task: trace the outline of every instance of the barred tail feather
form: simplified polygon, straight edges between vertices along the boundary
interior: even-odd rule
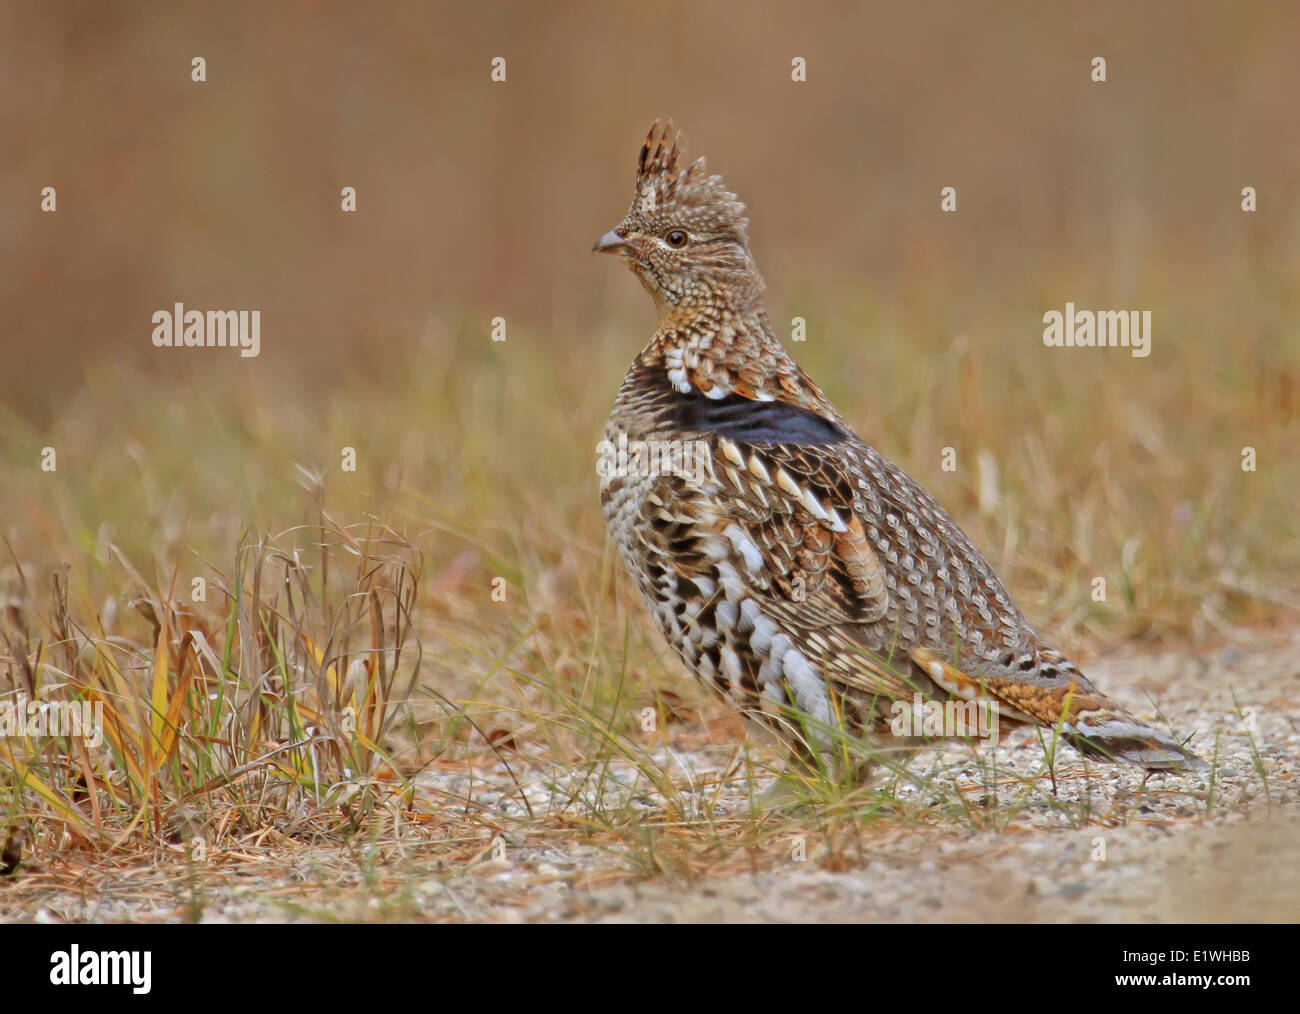
[[[1077,715],[1074,721],[1064,725],[1064,736],[1075,748],[1086,755],[1134,764],[1152,770],[1191,772],[1209,769],[1209,765],[1194,755],[1173,738],[1122,713],[1089,712]]]

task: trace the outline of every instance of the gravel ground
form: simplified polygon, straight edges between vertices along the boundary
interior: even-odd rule
[[[839,842],[815,813],[787,818],[745,861],[678,864],[622,837],[592,830],[591,812],[601,808],[664,830],[661,790],[629,763],[612,763],[599,783],[588,772],[557,770],[523,754],[512,757],[513,778],[500,764],[448,768],[424,775],[421,788],[430,799],[472,798],[476,807],[438,843],[395,832],[372,851],[299,845],[214,854],[195,878],[180,860],[131,870],[67,860],[32,864],[0,886],[0,918],[45,921],[239,921],[301,919],[669,922],[724,921],[1126,921],[1296,921],[1300,917],[1300,639],[1300,629],[1263,647],[1223,649],[1208,655],[1118,656],[1088,667],[1090,677],[1145,718],[1157,718],[1148,696],[1177,730],[1194,731],[1193,749],[1218,765],[1214,775],[1152,775],[1119,766],[1084,766],[1062,746],[1054,796],[1046,778],[1027,783],[1042,766],[1043,751],[1032,734],[1017,732],[997,747],[998,783],[990,793],[987,768],[962,744],[924,751],[908,763],[922,784],[897,789],[895,806]],[[683,797],[696,800],[692,818],[711,821],[717,835],[746,824],[751,787],[744,777],[722,777],[737,756],[735,743],[692,749],[660,747],[656,757]],[[466,845],[452,859],[445,844],[460,833]],[[961,798],[970,802],[974,817],[951,816]],[[535,815],[525,821],[520,784]],[[934,821],[915,819],[934,806]]]

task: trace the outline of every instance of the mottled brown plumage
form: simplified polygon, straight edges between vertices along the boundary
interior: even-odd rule
[[[1038,638],[982,554],[927,492],[858,436],[776,339],[763,303],[764,282],[750,253],[744,206],[700,160],[685,166],[672,125],[656,123],[641,150],[632,205],[623,223],[597,241],[595,249],[620,255],[655,299],[659,327],[626,376],[606,429],[607,447],[633,448],[630,459],[602,468],[601,499],[611,534],[665,637],[689,667],[748,712],[783,730],[805,751],[827,749],[840,731],[854,736],[888,733],[895,700],[987,699],[1002,722],[1057,725],[1080,751],[1155,768],[1184,768],[1200,764],[1170,737],[1143,724],[1098,692],[1073,664]]]

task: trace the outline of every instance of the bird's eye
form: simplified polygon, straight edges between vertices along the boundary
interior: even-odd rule
[[[686,245],[688,237],[686,232],[679,229],[669,231],[666,235],[665,239],[669,246],[675,248],[680,248]]]

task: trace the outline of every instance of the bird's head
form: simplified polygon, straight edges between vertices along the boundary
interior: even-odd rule
[[[640,151],[633,202],[623,222],[598,240],[592,249],[619,255],[654,298],[662,317],[726,308],[741,313],[762,297],[763,283],[749,249],[744,205],[725,187],[720,176],[707,174],[703,157],[684,167],[681,158],[683,140],[669,122],[655,121]]]

